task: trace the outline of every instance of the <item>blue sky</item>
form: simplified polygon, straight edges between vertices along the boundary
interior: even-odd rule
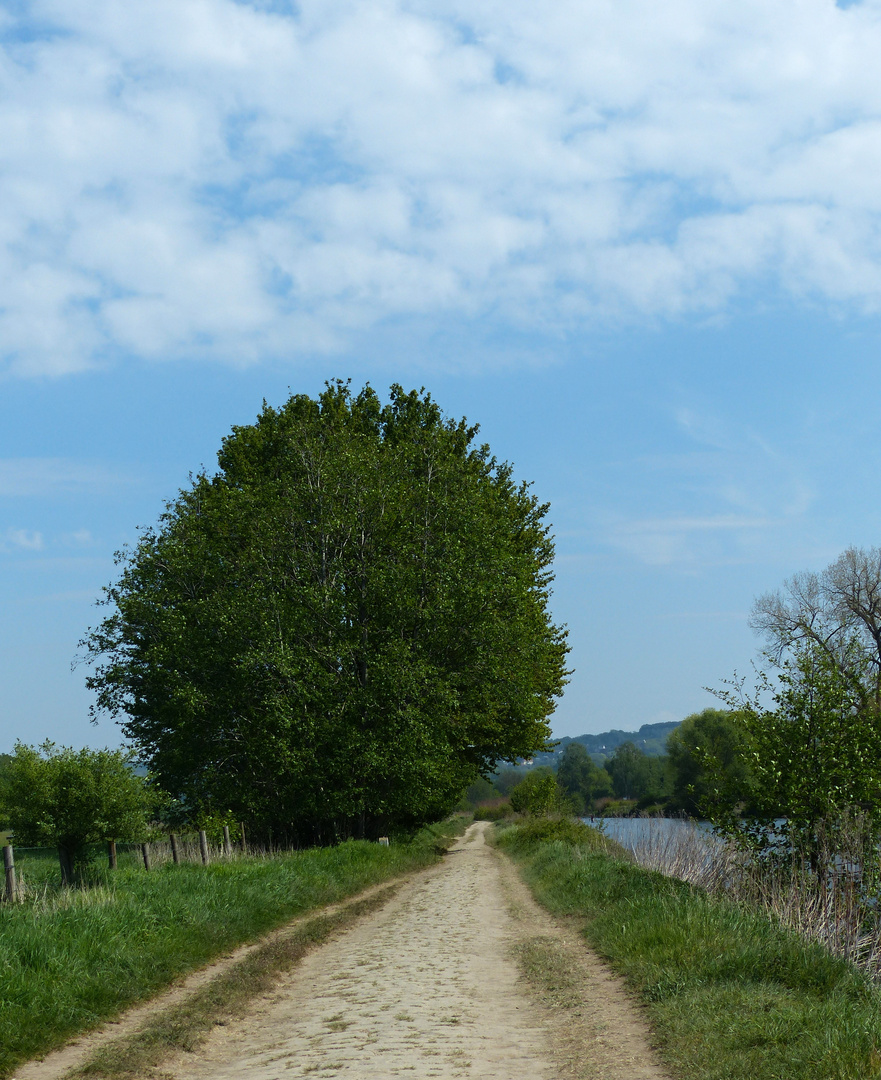
[[[93,602],[114,573],[112,558],[202,464],[211,467],[223,434],[294,391],[316,394],[329,377],[429,388],[446,413],[478,422],[490,446],[550,503],[558,550],[555,616],[569,625],[575,674],[553,721],[559,736],[679,718],[714,701],[704,689],[748,668],[758,646],[746,622],[753,598],[799,569],[821,569],[846,547],[879,544],[877,410],[881,293],[881,2],[670,0],[563,0],[548,8],[518,0],[233,2],[229,0],[0,0],[0,680],[0,751],[17,740],[117,745],[114,725],[89,726],[82,668],[70,671],[78,640],[98,616]]]

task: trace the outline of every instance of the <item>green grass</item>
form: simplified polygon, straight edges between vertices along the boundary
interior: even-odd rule
[[[47,889],[40,898],[19,904],[0,904],[0,1077],[10,1076],[18,1063],[45,1052],[162,989],[179,976],[297,916],[355,894],[372,885],[436,861],[446,837],[460,828],[456,822],[424,830],[412,843],[382,846],[362,841],[278,856],[199,865],[167,865],[154,871],[120,868],[104,884],[85,889]]]
[[[271,939],[180,1002],[176,1002],[150,1017],[135,1033],[121,1040],[115,1040],[99,1049],[90,1059],[75,1069],[72,1075],[97,1080],[139,1080],[154,1073],[172,1053],[183,1051],[195,1052],[206,1033],[216,1026],[243,1015],[255,998],[273,990],[279,973],[290,969],[313,947],[326,941],[333,933],[386,903],[400,886],[392,884],[366,897],[337,908],[334,912],[317,916],[297,925],[292,931]]]
[[[497,843],[519,863],[538,900],[555,914],[584,918],[584,933],[591,946],[621,974],[645,1005],[660,1051],[675,1075],[691,1080],[857,1080],[881,1075],[881,992],[851,965],[774,924],[768,917],[717,899],[679,881],[636,867],[622,852],[591,830],[564,822],[539,822],[502,832]]]

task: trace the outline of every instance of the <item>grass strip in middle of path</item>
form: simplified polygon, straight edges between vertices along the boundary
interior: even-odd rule
[[[644,1004],[662,1054],[677,1076],[690,1080],[857,1080],[881,1076],[881,991],[853,966],[773,922],[767,915],[706,894],[693,886],[634,865],[625,852],[591,829],[574,822],[545,820],[509,829],[500,835],[498,845],[518,862],[537,899],[554,914],[581,918],[585,937],[596,952],[621,974]]]
[[[167,1058],[175,1052],[195,1050],[204,1036],[215,1026],[243,1016],[254,999],[272,989],[280,972],[290,969],[310,950],[326,941],[335,932],[388,902],[401,885],[396,883],[360,901],[355,901],[330,914],[317,916],[264,944],[181,1002],[172,1005],[148,1019],[139,1030],[100,1049],[85,1063],[67,1075],[74,1077],[87,1077],[91,1080],[141,1080],[145,1077],[161,1075],[155,1072]]]

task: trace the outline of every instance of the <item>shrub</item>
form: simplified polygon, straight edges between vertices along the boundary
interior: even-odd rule
[[[523,850],[548,842],[561,842],[585,849],[603,851],[608,851],[613,847],[619,851],[618,845],[604,837],[600,831],[570,818],[558,817],[530,820],[507,832],[500,838],[499,843],[503,846],[511,846]]]
[[[517,812],[532,815],[538,815],[571,810],[571,804],[558,783],[555,775],[549,769],[539,768],[528,774],[523,781],[510,792],[511,807]]]
[[[509,800],[495,800],[492,802],[478,805],[474,812],[474,820],[481,820],[494,822],[509,817],[513,812],[511,804]]]

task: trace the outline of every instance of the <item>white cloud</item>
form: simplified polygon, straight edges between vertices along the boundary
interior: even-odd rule
[[[38,531],[31,531],[23,529],[17,529],[11,528],[6,530],[5,537],[6,542],[14,548],[32,551],[40,551],[44,549],[44,542],[42,534]]]
[[[563,0],[544,8],[522,0],[375,0],[302,0],[297,16],[234,0],[27,0],[0,24],[0,337],[6,367],[23,375],[77,370],[127,352],[146,357],[212,356],[236,362],[344,347],[358,333],[391,319],[418,319],[438,326],[457,316],[566,329],[594,321],[717,312],[756,282],[792,295],[873,312],[881,306],[881,196],[876,180],[881,159],[881,85],[874,74],[881,45],[881,2],[869,0],[842,11],[827,0],[743,1]]]
[[[69,547],[86,548],[94,546],[95,541],[90,530],[84,529],[80,529],[67,533],[61,537],[62,543]]]
[[[105,492],[116,488],[126,481],[124,477],[100,463],[91,463],[62,458],[0,458],[0,497],[43,496],[52,496],[64,493]]]

